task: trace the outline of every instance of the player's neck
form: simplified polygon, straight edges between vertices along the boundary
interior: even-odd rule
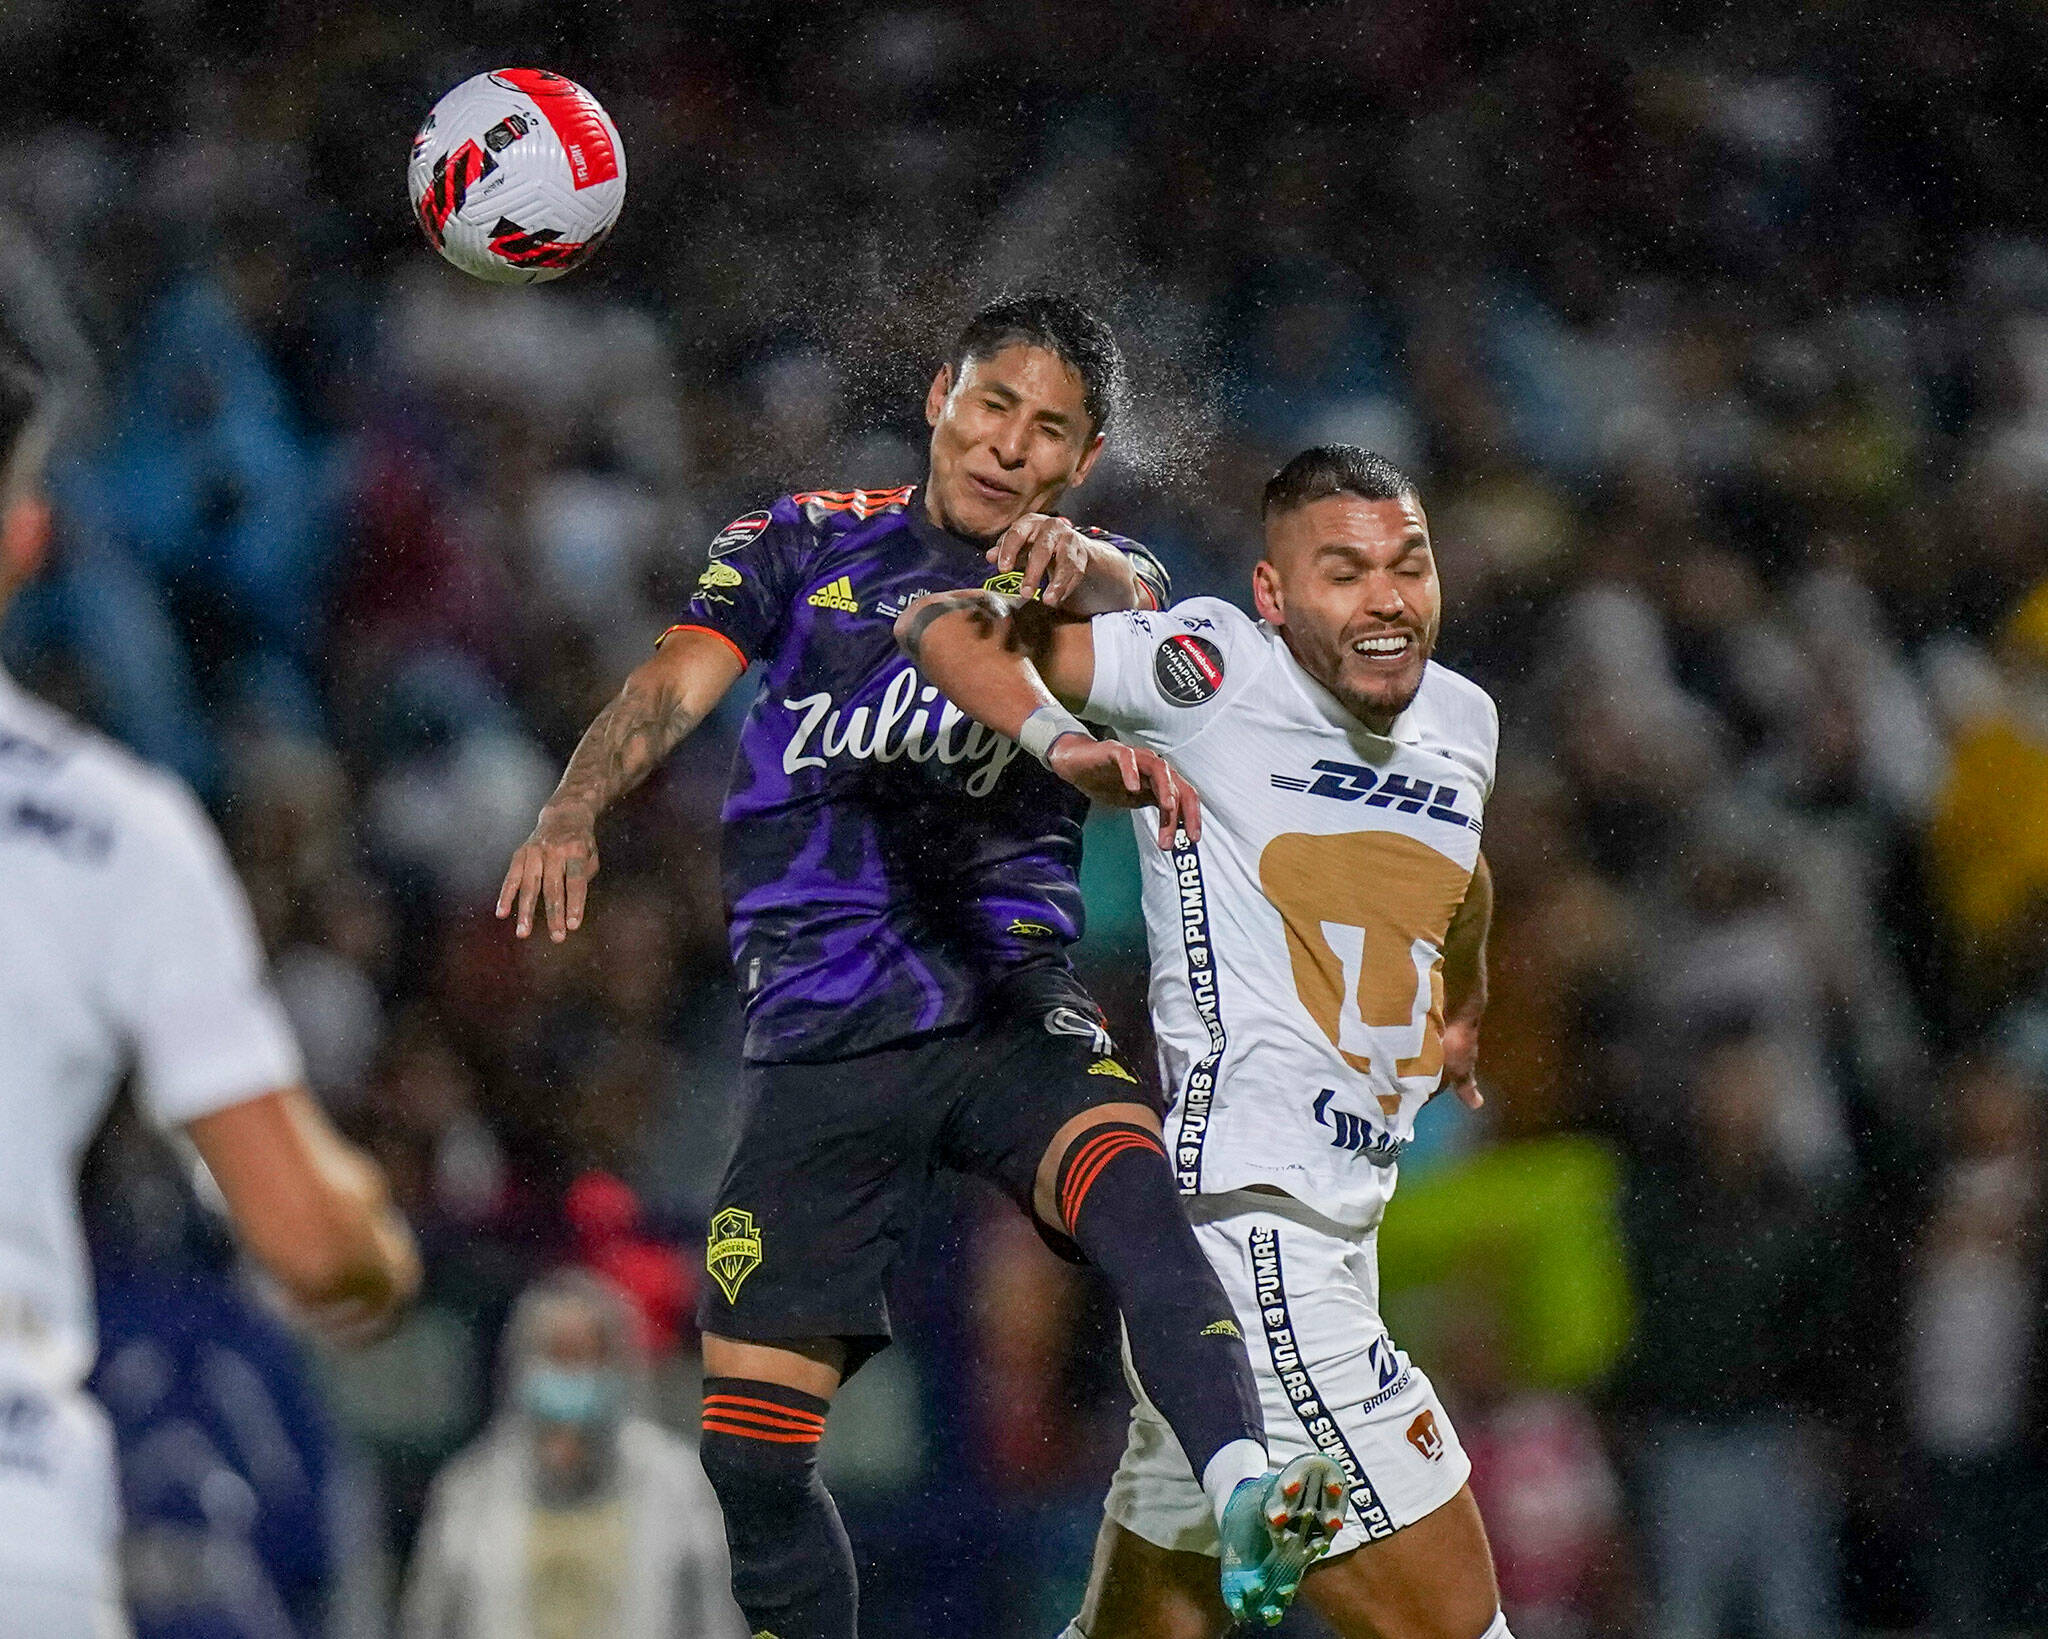
[[[1292,636],[1284,624],[1275,627],[1289,655],[1303,675],[1318,686],[1347,714],[1376,736],[1389,737],[1405,706],[1392,711],[1376,708],[1340,692],[1310,665],[1296,646]]]

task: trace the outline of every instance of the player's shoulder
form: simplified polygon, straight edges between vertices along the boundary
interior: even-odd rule
[[[51,706],[16,692],[10,695],[7,712],[0,719],[0,768],[25,777],[26,792],[12,810],[17,823],[35,828],[60,855],[78,864],[96,865],[138,853],[156,857],[217,848],[208,820],[185,782]]]
[[[1225,599],[1197,596],[1163,608],[1120,611],[1095,617],[1098,666],[1106,643],[1119,671],[1133,688],[1149,667],[1150,691],[1171,705],[1183,708],[1205,707],[1237,689],[1254,674],[1266,646],[1263,628]]]
[[[1499,716],[1496,701],[1479,683],[1432,659],[1428,664],[1415,702],[1429,728],[1460,746],[1482,754],[1490,766],[1496,750],[1499,731]]]

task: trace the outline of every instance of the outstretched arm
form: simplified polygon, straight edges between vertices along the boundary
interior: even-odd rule
[[[617,696],[593,719],[526,843],[514,855],[501,888],[495,913],[502,919],[517,911],[516,934],[523,939],[531,933],[536,899],[544,906],[550,937],[558,943],[581,924],[589,885],[600,867],[594,834],[597,819],[613,802],[636,787],[706,717],[742,673],[745,666],[731,642],[697,627],[671,631],[653,657],[631,673]]]
[[[1160,812],[1159,846],[1169,849],[1177,827],[1199,838],[1201,805],[1195,791],[1155,752],[1093,737],[1071,711],[1087,701],[1094,678],[1093,636],[1089,622],[1063,618],[1037,601],[1015,601],[983,590],[933,594],[914,602],[895,623],[898,643],[928,680],[967,715],[1014,740],[1095,801],[1128,808],[1157,806]]]
[[[1475,1078],[1479,1027],[1487,1001],[1486,944],[1492,917],[1494,894],[1490,869],[1483,853],[1477,859],[1467,895],[1453,916],[1445,941],[1444,966],[1446,1022],[1443,1040],[1445,1067],[1441,1090],[1452,1090],[1469,1108],[1478,1109],[1484,1102]]]

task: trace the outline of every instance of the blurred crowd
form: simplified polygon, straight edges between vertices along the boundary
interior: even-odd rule
[[[1075,512],[1153,544],[1182,592],[1245,597],[1261,479],[1306,442],[1368,443],[1421,477],[1449,606],[1440,653],[1502,702],[1503,761],[1484,843],[1500,885],[1480,1117],[1433,1106],[1388,1225],[1388,1309],[1459,1419],[1521,1639],[2048,1632],[2048,1311],[2042,1187],[2048,1057],[2048,228],[2039,201],[2045,23],[2033,8],[1720,7],[1695,31],[1622,5],[1080,5],[543,6],[523,0],[274,8],[157,0],[133,7],[0,9],[18,73],[0,120],[9,322],[76,386],[55,486],[59,551],[3,635],[17,677],[194,782],[229,836],[322,1100],[386,1167],[426,1249],[427,1295],[404,1331],[365,1357],[311,1359],[250,1299],[177,1168],[129,1121],[103,1138],[90,1175],[108,1340],[99,1382],[124,1439],[133,1595],[143,1634],[330,1635],[446,1635],[488,1549],[489,1468],[533,1411],[533,1351],[637,1363],[548,1402],[602,1433],[607,1460],[680,1488],[662,1424],[688,1432],[702,1217],[721,1162],[738,1042],[717,885],[716,813],[745,689],[609,822],[590,924],[565,946],[517,945],[490,912],[498,878],[583,727],[680,604],[720,523],[784,491],[916,481],[922,390],[961,316],[996,290],[1050,282],[1098,302],[1133,360],[1128,414]],[[941,1200],[897,1304],[904,1340],[849,1387],[826,1459],[867,1563],[871,1632],[1024,1638],[1069,1616],[1124,1416],[1104,1299],[989,1199]],[[545,64],[595,90],[623,130],[631,187],[619,231],[589,268],[536,291],[469,282],[420,244],[401,190],[409,132],[448,85],[509,62]],[[1142,948],[1127,827],[1091,824],[1085,969],[1127,1041],[1142,1042]],[[618,1519],[585,1508],[559,1538],[592,1564],[628,1552]],[[37,303],[39,260],[80,310],[82,341]],[[624,1296],[629,1348],[608,1312],[564,1267]]]

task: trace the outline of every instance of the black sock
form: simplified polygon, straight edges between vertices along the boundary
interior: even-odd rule
[[[1202,1253],[1183,1213],[1170,1164],[1156,1135],[1135,1123],[1110,1122],[1088,1129],[1072,1143],[1058,1173],[1057,1201],[1064,1228],[1109,1280],[1122,1313],[1133,1364],[1145,1392],[1173,1429],[1199,1482],[1215,1453],[1236,1440],[1266,1443],[1260,1400],[1242,1336],[1220,1281]]]
[[[829,1402],[774,1383],[716,1376],[705,1380],[700,1460],[722,1506],[730,1552],[734,1595],[752,1631],[779,1639],[856,1639],[856,1571],[850,1544],[836,1507],[817,1472],[816,1459]]]

